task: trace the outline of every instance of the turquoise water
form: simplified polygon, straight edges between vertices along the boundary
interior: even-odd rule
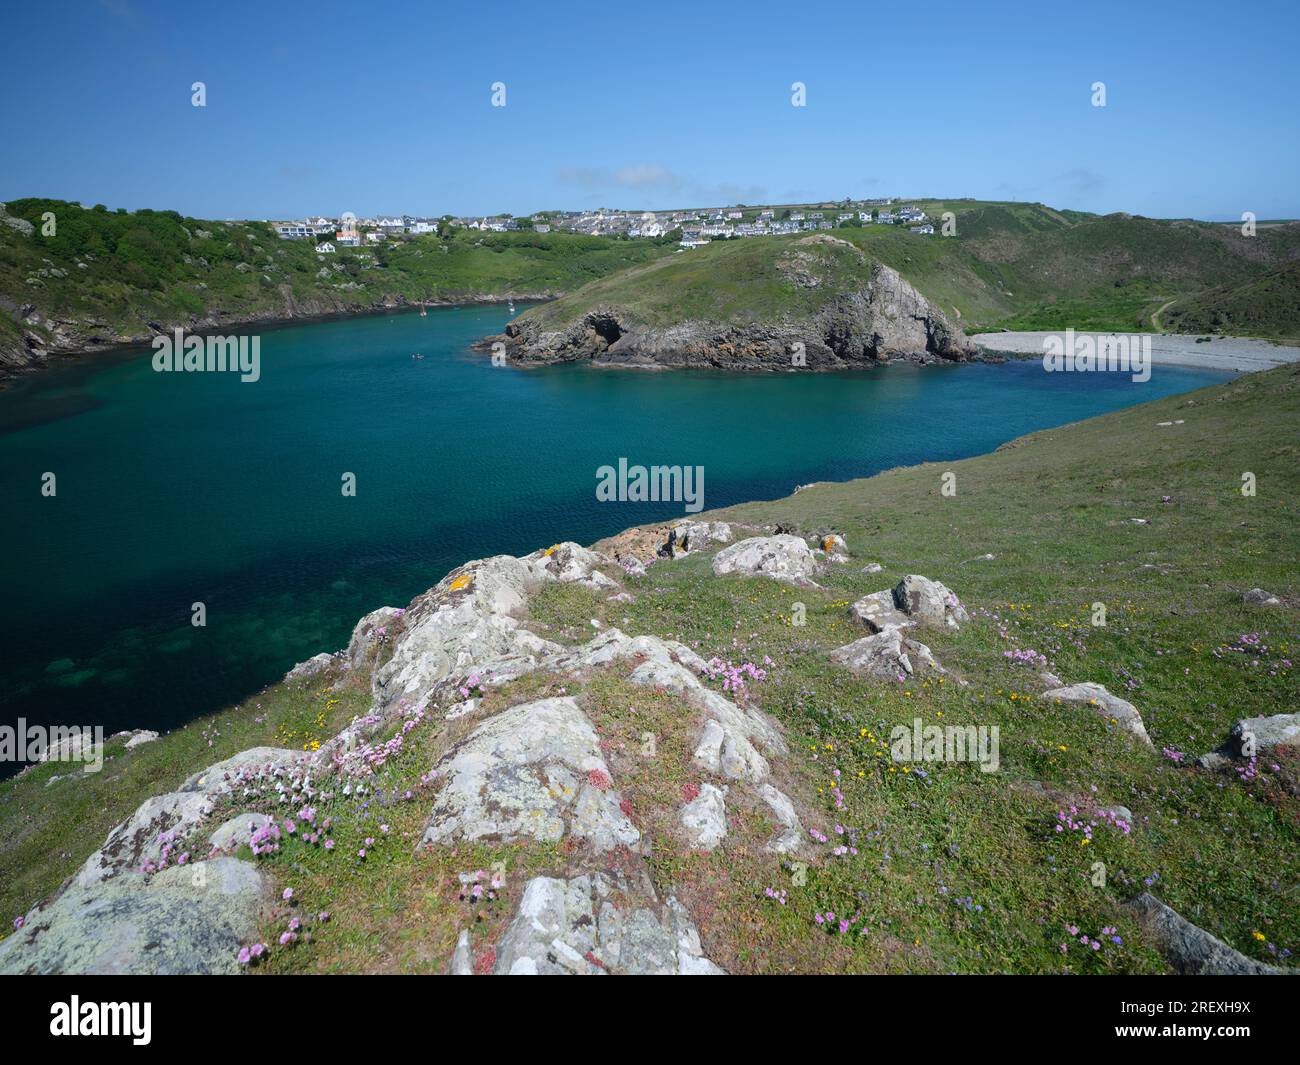
[[[706,508],[785,495],[802,482],[867,475],[892,466],[984,453],[1018,434],[1214,383],[1223,375],[1158,368],[1146,385],[1118,375],[1045,374],[1037,362],[922,368],[899,366],[853,374],[736,376],[704,372],[639,373],[566,366],[526,372],[495,367],[467,346],[505,323],[507,310],[493,306],[349,319],[263,332],[261,380],[242,384],[234,374],[155,374],[147,351],[64,365],[0,394],[0,498],[4,499],[1,720],[166,729],[233,702],[280,676],[293,662],[343,645],[356,618],[381,604],[403,605],[466,559],[504,552],[518,554],[564,539],[589,542],[629,526],[682,513],[682,504],[602,503],[595,499],[596,468],[616,463],[703,465]],[[40,479],[47,470],[57,475],[57,496],[42,497]],[[207,627],[189,624],[194,602],[206,604]],[[340,492],[344,472],[357,475],[355,499]]]

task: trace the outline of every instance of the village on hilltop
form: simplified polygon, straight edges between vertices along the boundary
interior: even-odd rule
[[[477,217],[418,217],[409,215],[360,218],[347,211],[337,218],[317,217],[271,223],[282,239],[315,240],[319,254],[333,253],[337,247],[352,247],[434,233],[446,235],[457,228],[487,232],[529,231],[542,234],[558,231],[617,238],[662,240],[676,235],[681,248],[694,248],[715,240],[780,235],[864,225],[899,225],[918,235],[933,235],[935,231],[925,212],[916,206],[895,207],[893,198],[857,202],[845,201],[839,209],[732,207],[666,211],[625,211],[602,208],[592,211],[546,211],[522,218],[505,215]]]

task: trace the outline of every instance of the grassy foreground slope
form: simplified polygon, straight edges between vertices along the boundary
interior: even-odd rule
[[[553,640],[585,640],[592,621],[680,639],[707,656],[766,666],[744,696],[784,723],[793,753],[773,772],[821,835],[803,869],[761,850],[774,827],[751,809],[731,806],[730,834],[712,854],[688,850],[674,832],[674,807],[701,775],[691,762],[690,713],[677,698],[595,670],[580,695],[638,826],[654,845],[649,858],[627,858],[689,906],[710,957],[735,972],[1160,972],[1166,969],[1123,903],[1146,889],[1249,956],[1275,962],[1300,949],[1300,761],[1280,750],[1245,772],[1211,773],[1191,765],[1241,717],[1295,710],[1300,548],[1300,373],[1290,366],[1020,439],[985,457],[894,470],[866,480],[811,486],[786,499],[734,507],[710,517],[846,536],[854,564],[830,568],[819,589],[793,589],[766,579],[714,578],[706,554],[651,566],[645,578],[625,581],[636,601],[622,604],[576,584],[550,586],[532,605],[530,625]],[[564,873],[572,856],[566,845],[481,844],[417,851],[432,792],[426,772],[482,716],[573,682],[534,673],[493,692],[473,720],[445,723],[434,713],[375,779],[375,804],[336,799],[320,808],[334,819],[332,855],[287,837],[279,853],[259,860],[313,912],[331,911],[310,939],[272,952],[264,971],[444,971],[460,927],[489,944],[513,912],[525,876]],[[356,672],[334,693],[327,678],[279,685],[230,710],[112,759],[98,778],[48,764],[0,785],[0,898],[15,916],[68,875],[140,801],[251,742],[312,743],[365,704],[365,677]],[[947,582],[973,613],[960,632],[926,635],[951,679],[896,683],[857,678],[829,661],[826,652],[860,636],[846,604],[916,572]],[[913,721],[999,726],[1001,770],[987,774],[970,764],[893,765],[887,745],[890,728]],[[1143,749],[1091,711],[1042,702],[1036,666],[1018,663],[1032,650],[1068,682],[1099,681],[1139,707],[1156,749]],[[458,872],[502,868],[507,888],[495,902],[463,900]],[[1133,812],[1130,833],[1101,822],[1088,837],[1061,824],[1119,804]],[[1283,597],[1282,607],[1246,606],[1241,592],[1259,585]],[[661,738],[656,758],[635,757],[646,730]],[[955,473],[956,495],[941,495],[941,474]],[[1255,474],[1257,495],[1241,494],[1243,473]],[[1106,604],[1106,626],[1093,626],[1094,603]],[[1093,886],[1097,861],[1106,864],[1105,886]]]

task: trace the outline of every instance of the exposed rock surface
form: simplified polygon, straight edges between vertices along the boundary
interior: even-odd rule
[[[210,846],[217,851],[230,851],[250,842],[254,834],[271,822],[272,818],[264,813],[247,811],[229,818],[209,836]]]
[[[328,653],[320,653],[305,661],[298,663],[289,670],[283,679],[289,681],[308,678],[319,674],[331,668],[338,660],[335,655]]]
[[[129,737],[124,745],[126,749],[131,750],[139,746],[156,741],[159,737],[159,732],[152,730],[141,729],[128,733]]]
[[[799,849],[805,840],[805,835],[793,803],[788,796],[769,783],[764,783],[759,786],[759,794],[770,809],[781,828],[776,837],[766,845],[766,850],[775,853],[790,853]]]
[[[718,543],[729,543],[732,539],[731,527],[726,522],[708,522],[688,520],[676,523],[669,531],[668,538],[659,552],[665,555],[674,558],[710,547]]]
[[[891,628],[905,628],[917,624],[958,629],[961,623],[969,620],[969,616],[958,598],[946,585],[919,575],[907,575],[892,589],[871,593],[854,602],[850,608],[850,614],[873,632],[879,633]]]
[[[891,680],[904,680],[919,672],[944,672],[926,645],[904,636],[899,628],[890,626],[877,633],[831,651],[831,658],[855,671]]]
[[[1103,717],[1115,720],[1119,728],[1133,735],[1149,747],[1152,743],[1139,712],[1134,705],[1108,691],[1103,685],[1092,683],[1080,683],[1048,690],[1042,693],[1040,698],[1050,702],[1058,701],[1087,706]]]
[[[610,365],[713,367],[737,370],[828,370],[877,364],[899,357],[921,362],[967,360],[977,350],[949,318],[890,267],[869,261],[848,242],[821,234],[796,241],[776,262],[776,278],[791,287],[821,289],[825,273],[816,261],[827,253],[856,258],[853,281],[827,281],[838,290],[814,312],[803,316],[777,316],[754,322],[695,319],[661,324],[647,322],[631,308],[610,302],[587,306],[591,298],[579,292],[554,307],[523,314],[509,324],[504,334],[488,338],[484,343],[504,342],[509,360],[524,364],[587,360]],[[583,301],[583,311],[567,321],[559,314],[568,301]],[[802,363],[791,359],[795,351],[802,351]]]
[[[512,840],[526,836],[553,843],[568,835],[589,839],[600,851],[638,844],[641,835],[620,809],[620,797],[613,789],[608,766],[600,755],[597,734],[573,698],[561,697],[525,703],[498,714],[479,727],[439,766],[439,775],[449,779],[435,801],[433,813],[422,839],[426,843],[489,838]]]
[[[1149,893],[1143,893],[1130,903],[1144,929],[1176,972],[1183,975],[1282,975],[1288,971],[1246,957],[1211,934],[1188,921]]]
[[[238,968],[236,956],[241,944],[255,938],[259,916],[269,902],[266,882],[255,865],[230,858],[217,858],[187,866],[175,866],[155,875],[127,874],[108,884],[75,884],[29,915],[23,927],[0,944],[0,972],[10,974],[134,974],[159,975],[234,973]]]
[[[727,834],[725,791],[709,783],[700,786],[700,794],[684,806],[680,813],[680,820],[692,845],[698,849],[713,850]]]
[[[1202,756],[1197,762],[1204,768],[1215,769],[1221,768],[1237,758],[1248,757],[1247,750],[1253,747],[1253,752],[1257,755],[1280,745],[1300,745],[1300,713],[1256,717],[1238,720],[1231,728],[1228,739],[1219,749]]]
[[[735,574],[768,576],[780,581],[795,584],[810,584],[817,567],[816,559],[805,541],[800,537],[787,534],[779,534],[774,536],[749,538],[721,549],[713,558],[712,568],[715,575]]]
[[[724,973],[703,954],[697,930],[680,904],[672,897],[661,907],[652,900],[626,896],[625,886],[599,873],[566,879],[537,876],[524,889],[517,914],[498,946],[494,974],[526,975],[555,974],[703,975]]]
[[[1243,595],[1243,601],[1250,604],[1259,605],[1276,606],[1281,605],[1281,601],[1279,597],[1263,589],[1255,588],[1250,590]]]
[[[892,590],[893,600],[898,609],[921,624],[958,629],[960,624],[969,620],[969,616],[957,597],[946,585],[923,576],[911,574],[904,577]]]
[[[880,633],[890,628],[899,629],[911,627],[916,623],[896,606],[892,591],[886,590],[868,594],[854,602],[849,608],[849,614],[873,633]]]

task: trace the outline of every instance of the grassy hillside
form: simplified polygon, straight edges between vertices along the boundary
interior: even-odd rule
[[[70,339],[109,339],[147,334],[151,325],[195,324],[209,318],[227,321],[362,309],[398,298],[414,301],[548,294],[572,290],[598,276],[663,255],[668,249],[655,243],[563,234],[457,232],[448,240],[430,236],[316,255],[313,242],[280,240],[267,223],[215,222],[184,217],[172,211],[113,212],[52,200],[25,199],[6,204],[7,215],[33,224],[31,233],[0,223],[0,342],[18,336],[17,318],[39,336],[49,337],[51,327],[36,322],[30,311],[50,323],[67,323]],[[42,215],[55,214],[56,235],[43,236]]]
[[[203,221],[168,211],[111,211],[54,200],[25,199],[8,202],[0,226],[0,353],[20,362],[26,349],[24,331],[52,350],[74,350],[142,338],[155,327],[190,326],[360,310],[398,301],[449,300],[569,293],[600,280],[571,304],[534,312],[560,322],[579,316],[594,300],[619,301],[643,311],[651,322],[699,313],[752,322],[817,305],[829,294],[784,284],[773,266],[797,237],[722,241],[685,253],[666,242],[530,233],[481,234],[465,230],[317,256],[309,241],[280,241],[264,223]],[[960,200],[915,200],[940,225],[945,211],[955,216],[956,236],[917,237],[899,226],[857,225],[836,229],[833,234],[895,269],[969,331],[1000,328],[1150,329],[1153,313],[1171,304],[1162,327],[1288,337],[1297,335],[1294,262],[1300,261],[1300,223],[1262,224],[1256,237],[1244,238],[1235,226],[1062,211],[1041,204]],[[846,284],[862,266],[845,259],[841,273]],[[56,234],[43,235],[45,213],[55,215]]]
[[[1295,710],[1300,591],[1295,564],[1300,478],[1300,373],[1290,366],[1023,438],[981,458],[894,470],[866,480],[811,486],[786,499],[740,506],[709,517],[846,536],[853,560],[819,578],[822,588],[792,589],[765,579],[714,578],[707,553],[656,565],[626,584],[634,603],[574,584],[551,586],[532,604],[529,625],[552,640],[584,640],[594,619],[629,632],[675,636],[708,657],[768,665],[744,696],[786,726],[792,754],[773,770],[828,842],[816,844],[804,876],[761,848],[772,826],[741,804],[722,846],[710,854],[685,848],[674,831],[672,805],[701,772],[690,763],[692,714],[673,694],[628,685],[620,673],[596,670],[582,682],[534,674],[494,691],[479,715],[568,686],[592,717],[637,825],[653,844],[648,859],[627,859],[689,906],[710,957],[733,972],[1161,972],[1166,968],[1123,904],[1146,889],[1249,956],[1276,963],[1300,948],[1300,759],[1278,750],[1247,772],[1210,773],[1192,765],[1239,717]],[[299,897],[304,912],[332,911],[310,941],[271,954],[266,971],[443,971],[460,927],[473,927],[476,943],[490,942],[510,916],[525,875],[562,875],[573,855],[568,846],[481,843],[431,851],[414,848],[430,805],[426,774],[463,727],[433,714],[373,783],[378,794],[416,794],[380,813],[392,835],[362,863],[348,859],[374,830],[375,812],[337,798],[329,804],[340,858],[292,840],[261,864]],[[311,743],[365,703],[363,675],[354,674],[342,692],[328,692],[329,678],[283,685],[111,761],[98,779],[47,765],[0,784],[0,899],[16,916],[97,847],[105,827],[199,768],[253,742]],[[828,651],[861,635],[846,605],[912,572],[948,583],[973,614],[960,631],[926,634],[949,678],[897,683],[859,678],[830,662]],[[915,718],[1001,728],[1001,770],[987,775],[970,764],[894,765],[882,737]],[[1091,711],[1042,702],[1031,650],[1066,681],[1099,681],[1140,708],[1155,749],[1142,748]],[[467,905],[455,874],[499,863],[507,872],[504,900]],[[1101,822],[1090,834],[1058,829],[1060,812],[1123,804],[1133,813],[1129,833]],[[1282,607],[1247,606],[1241,593],[1259,585],[1283,597]],[[635,758],[646,729],[660,737],[659,758]],[[815,918],[827,911],[856,918],[851,935]],[[1258,495],[1241,495],[1242,472],[1256,474]],[[941,474],[955,473],[956,495],[940,494]],[[1096,602],[1107,605],[1106,625],[1092,624]],[[1104,887],[1092,883],[1096,861],[1108,869]],[[1101,943],[1097,951],[1076,942],[1079,931]],[[796,601],[806,607],[806,625],[794,624]]]
[[[1289,337],[1300,338],[1300,260],[1262,276],[1238,283],[1217,286],[1193,296],[1178,300],[1163,313],[1162,320],[1168,330],[1178,332]]]
[[[819,305],[862,277],[872,259],[892,267],[969,332],[1001,328],[1023,329],[1076,328],[1131,330],[1151,328],[1151,315],[1163,305],[1226,284],[1234,287],[1235,320],[1252,335],[1291,336],[1300,324],[1279,289],[1292,274],[1284,272],[1272,287],[1264,280],[1284,266],[1300,261],[1300,222],[1261,228],[1254,238],[1243,237],[1236,227],[1115,215],[1101,217],[1060,211],[1038,204],[1000,204],[969,201],[918,201],[938,225],[946,210],[955,216],[956,234],[952,237],[913,235],[901,226],[862,225],[837,228],[832,234],[865,252],[865,262],[845,255],[834,282],[815,290],[802,290],[784,279],[778,266],[800,236],[723,240],[602,279],[558,302],[528,312],[539,320],[562,326],[601,304],[621,306],[652,324],[662,325],[693,316],[728,316],[739,322],[771,320]]]

